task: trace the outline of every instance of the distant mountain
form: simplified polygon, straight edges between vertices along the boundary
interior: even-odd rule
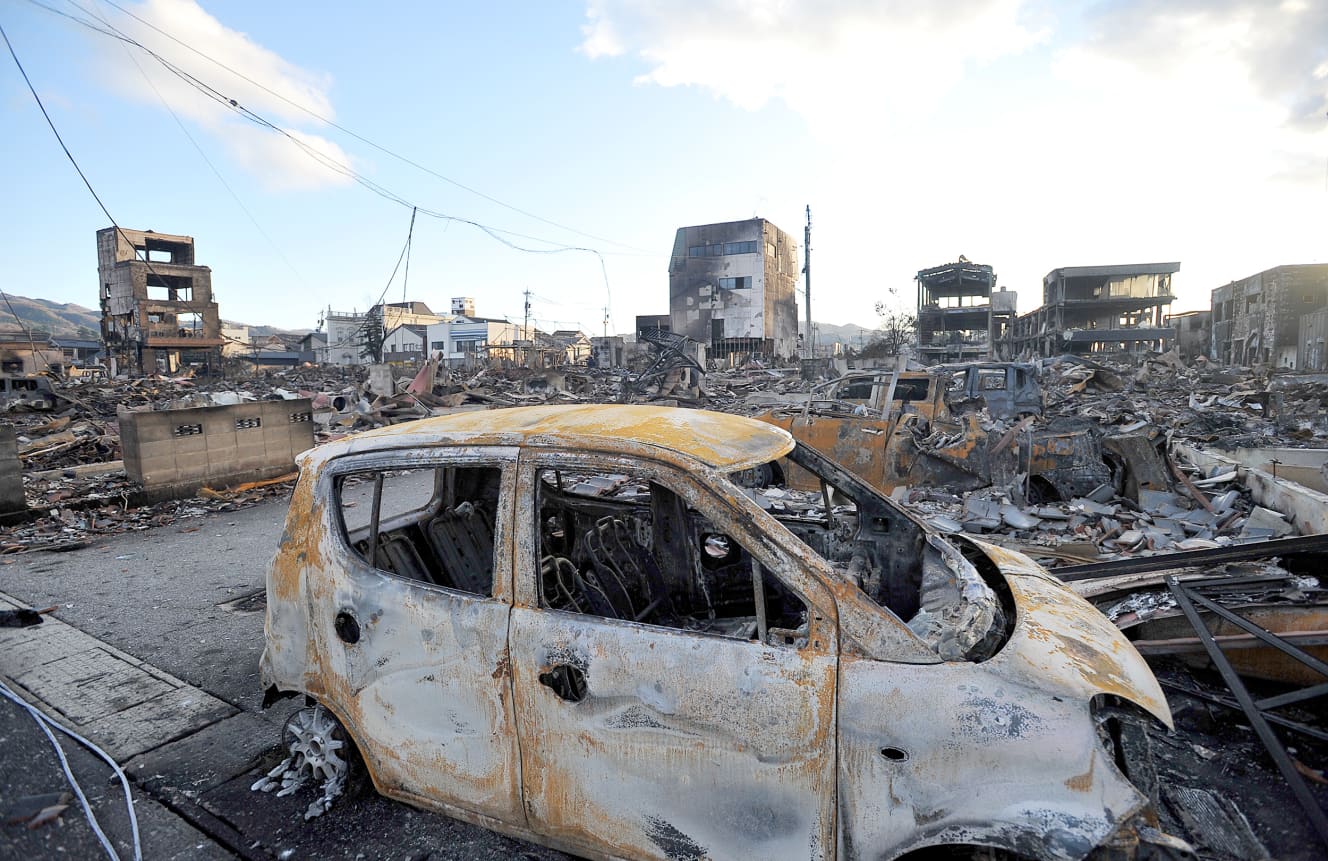
[[[100,335],[100,311],[71,303],[61,304],[42,299],[33,299],[5,292],[9,304],[0,299],[0,331],[21,331],[25,326],[35,332],[42,332],[57,336],[98,339]],[[249,325],[251,337],[265,337],[275,334],[307,334],[311,329],[300,329],[290,330],[264,325]],[[242,326],[246,324],[223,321],[223,325]],[[21,326],[15,319],[15,313],[24,322]]]
[[[100,312],[70,303],[61,304],[42,299],[34,299],[6,293],[8,304],[0,300],[0,331],[18,331],[26,328],[59,336],[100,338]],[[15,318],[15,313],[23,321],[22,326]]]
[[[250,338],[260,338],[275,335],[306,335],[314,330],[310,328],[286,329],[264,325],[254,325],[226,320],[222,320],[222,325],[229,327],[248,327]]]
[[[864,327],[856,324],[836,325],[812,321],[817,330],[817,339],[820,344],[839,342],[848,347],[861,347],[869,344],[877,330],[873,327]],[[805,327],[805,323],[800,323],[799,327],[800,333]]]

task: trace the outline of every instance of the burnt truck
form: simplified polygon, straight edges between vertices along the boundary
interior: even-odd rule
[[[1071,418],[1040,422],[1043,406],[1036,365],[1021,363],[974,363],[942,366],[919,372],[871,371],[848,375],[814,388],[806,402],[771,408],[753,417],[787,429],[795,438],[819,451],[885,494],[902,487],[943,487],[958,493],[1021,479],[1030,502],[1066,500],[1087,495],[1106,484],[1116,493],[1137,499],[1139,489],[1167,490],[1169,483],[1157,431],[1143,428],[1127,433],[1106,434],[1096,422]],[[792,463],[785,472],[792,488],[816,491],[818,483]]]

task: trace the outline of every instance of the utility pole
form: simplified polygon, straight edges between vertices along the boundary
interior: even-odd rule
[[[810,264],[811,250],[811,222],[810,207],[809,203],[806,207],[806,221],[804,241],[805,304],[806,308],[806,339],[805,352],[807,358],[815,358],[815,345],[812,327],[811,294],[811,268]]]
[[[531,346],[533,346],[533,339],[530,338],[529,329],[529,320],[531,305],[530,301],[531,291],[527,288],[524,292],[524,316],[521,337],[521,341],[531,341]],[[524,366],[528,365],[530,357],[530,347],[528,346],[523,351],[523,360],[521,364]]]
[[[607,329],[609,322],[609,312],[607,306],[605,306],[604,311],[604,336],[607,340]]]

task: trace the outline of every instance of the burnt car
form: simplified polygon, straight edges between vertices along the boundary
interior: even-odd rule
[[[1148,825],[1148,796],[1129,780],[1121,726],[1171,719],[1160,686],[1136,651],[1107,619],[1026,557],[960,535],[940,535],[874,489],[773,425],[729,414],[646,406],[577,405],[471,412],[375,430],[307,451],[267,583],[266,647],[260,664],[268,702],[296,693],[308,699],[287,725],[292,768],[336,784],[358,755],[380,794],[591,858],[787,858],[1012,857],[1059,859],[1132,857],[1142,834],[1152,847],[1169,841]],[[757,503],[779,495],[783,458],[823,478],[819,504],[779,512]]]

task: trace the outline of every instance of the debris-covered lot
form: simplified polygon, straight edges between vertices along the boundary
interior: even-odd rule
[[[327,812],[303,825],[326,786],[318,780],[280,800],[283,718],[258,708],[256,689],[237,691],[220,667],[241,659],[255,685],[263,608],[213,610],[218,632],[243,619],[208,659],[168,646],[188,628],[167,622],[191,598],[162,599],[160,641],[146,655],[131,624],[89,607],[94,584],[63,561],[96,558],[103,593],[131,576],[144,596],[167,568],[144,573],[131,558],[105,560],[106,549],[169,534],[180,552],[223,569],[225,554],[213,546],[227,518],[266,522],[267,542],[242,578],[245,594],[256,595],[294,484],[294,469],[259,480],[211,481],[166,495],[128,477],[120,431],[123,414],[308,398],[315,442],[330,442],[393,425],[409,438],[411,422],[432,416],[474,414],[466,420],[482,428],[488,410],[525,406],[628,403],[700,408],[754,417],[780,427],[960,547],[966,537],[1025,554],[1065,580],[1131,642],[1157,675],[1176,724],[1117,735],[1118,750],[1145,750],[1152,769],[1127,774],[1150,801],[1156,828],[1212,858],[1318,858],[1328,851],[1324,684],[1328,679],[1328,596],[1321,582],[1328,514],[1320,449],[1328,448],[1328,378],[1184,363],[1175,353],[1048,360],[1026,365],[798,369],[745,366],[703,374],[673,343],[664,343],[637,369],[420,368],[370,377],[306,367],[237,381],[156,378],[53,382],[54,405],[17,405],[9,412],[26,505],[0,532],[0,589],[238,706],[262,738],[221,783],[210,783],[211,807],[133,774],[137,786],[167,804],[201,807],[189,821],[233,851],[260,855],[298,844],[314,855],[355,857],[348,846],[310,844],[307,829],[329,833],[366,803],[401,817],[431,817],[381,799],[327,798]],[[750,570],[740,593],[731,530],[706,531],[688,601],[651,594],[649,571],[641,594],[606,588],[607,576],[628,585],[631,552],[648,533],[667,534],[667,501],[625,470],[569,462],[516,521],[542,524],[535,562],[549,609],[696,629],[763,641],[777,630],[792,643],[815,636],[784,594],[767,589],[754,609]],[[874,516],[859,497],[782,455],[741,482],[740,495],[791,529],[876,601],[892,610],[945,661],[988,660],[980,635],[960,638],[951,621],[981,604],[934,604],[946,623],[927,620],[928,599],[890,594],[889,546],[863,553],[853,537]],[[463,580],[433,584],[457,589],[486,566],[465,567],[484,538],[519,542],[513,524],[453,496],[448,510],[420,529],[454,550]],[[372,481],[359,479],[343,495],[346,526],[407,536],[381,516]],[[359,563],[410,579],[412,558],[427,567],[431,557],[399,539],[361,547]],[[709,845],[668,818],[628,854]],[[580,729],[548,723],[550,737],[572,747]],[[530,682],[576,694],[576,673],[564,679]],[[973,812],[968,835],[993,826],[995,815]],[[629,790],[614,801],[640,805],[648,794]],[[390,744],[407,751],[424,737],[408,734]],[[317,736],[323,725],[312,719],[297,729]],[[278,840],[269,829],[276,810],[283,811]],[[854,711],[839,703],[840,733]],[[484,478],[476,478],[470,497],[481,500]],[[544,769],[555,768],[562,754],[556,745]],[[240,848],[249,827],[259,847]],[[1047,857],[1075,857],[1068,847]]]

